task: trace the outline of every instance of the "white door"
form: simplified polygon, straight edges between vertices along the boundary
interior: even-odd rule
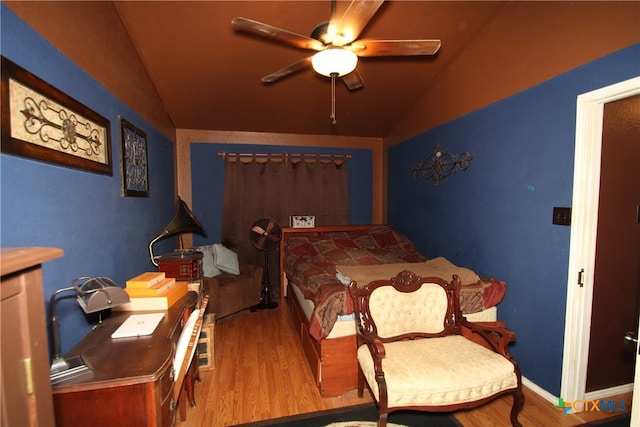
[[[567,304],[561,390],[560,397],[567,401],[585,400],[587,363],[588,359],[590,322],[593,296],[593,275],[595,263],[596,235],[598,221],[597,210],[592,208],[599,204],[599,191],[602,133],[604,104],[617,100],[640,94],[640,76],[578,96],[577,103],[576,130],[576,149],[574,167],[574,190],[572,208],[568,283],[567,284]]]

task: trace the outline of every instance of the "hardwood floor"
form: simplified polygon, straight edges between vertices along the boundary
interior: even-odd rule
[[[219,320],[215,328],[215,369],[200,372],[201,381],[196,383],[195,389],[197,406],[193,408],[187,407],[187,421],[178,423],[178,427],[224,427],[243,423],[365,403],[372,400],[367,391],[362,399],[358,398],[355,390],[339,397],[323,399],[314,385],[312,376],[292,327],[290,315],[286,306],[254,312],[245,311]],[[545,426],[568,427],[618,414],[617,412],[587,412],[565,415],[551,403],[525,387],[526,404],[519,417],[523,426]],[[509,426],[510,396],[494,401],[477,409],[458,412],[455,417],[465,426]],[[625,399],[630,411],[631,393],[614,399]]]

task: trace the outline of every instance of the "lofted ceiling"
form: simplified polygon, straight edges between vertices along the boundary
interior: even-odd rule
[[[236,17],[245,17],[306,36],[320,23],[328,20],[331,14],[331,1],[165,1],[143,2],[117,1],[113,3],[143,64],[176,128],[376,137],[385,137],[447,69],[455,59],[474,39],[486,24],[500,12],[505,2],[471,1],[386,1],[358,38],[399,39],[441,39],[442,47],[435,56],[360,58],[358,68],[365,83],[363,88],[350,92],[341,80],[336,82],[335,101],[337,125],[331,122],[331,79],[317,74],[309,68],[270,85],[261,82],[262,77],[310,55],[315,51],[301,49],[246,33],[234,31],[230,22]],[[337,2],[338,12],[351,2]]]
[[[521,91],[612,52],[640,41],[640,1],[413,1],[389,0],[384,2],[357,39],[440,39],[443,45],[435,56],[361,57],[358,66],[365,86],[350,92],[341,80],[336,82],[335,103],[337,124],[331,124],[331,79],[315,73],[310,67],[272,84],[262,83],[261,78],[312,55],[315,52],[234,30],[231,19],[241,16],[308,37],[317,25],[331,18],[332,0],[246,1],[11,1],[3,0],[11,9],[101,83],[169,136],[177,129],[346,136],[379,138],[392,144]],[[337,0],[336,13],[340,15],[352,1]]]

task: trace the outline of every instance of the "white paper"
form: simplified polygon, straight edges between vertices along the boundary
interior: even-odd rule
[[[164,313],[146,313],[142,314],[131,314],[111,336],[113,338],[121,338],[151,335],[164,316]]]

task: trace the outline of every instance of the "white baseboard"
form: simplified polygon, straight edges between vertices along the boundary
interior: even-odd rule
[[[587,393],[585,395],[585,400],[596,400],[609,398],[609,397],[631,392],[633,391],[633,383],[627,384]],[[537,385],[523,376],[522,379],[522,384],[554,405],[558,405],[559,397],[555,396]]]
[[[604,399],[613,396],[631,392],[633,391],[633,382],[628,384],[622,385],[596,391],[585,393],[585,400],[593,400]]]
[[[522,384],[540,396],[554,405],[557,405],[559,397],[555,396],[537,385],[523,376],[522,379]]]

